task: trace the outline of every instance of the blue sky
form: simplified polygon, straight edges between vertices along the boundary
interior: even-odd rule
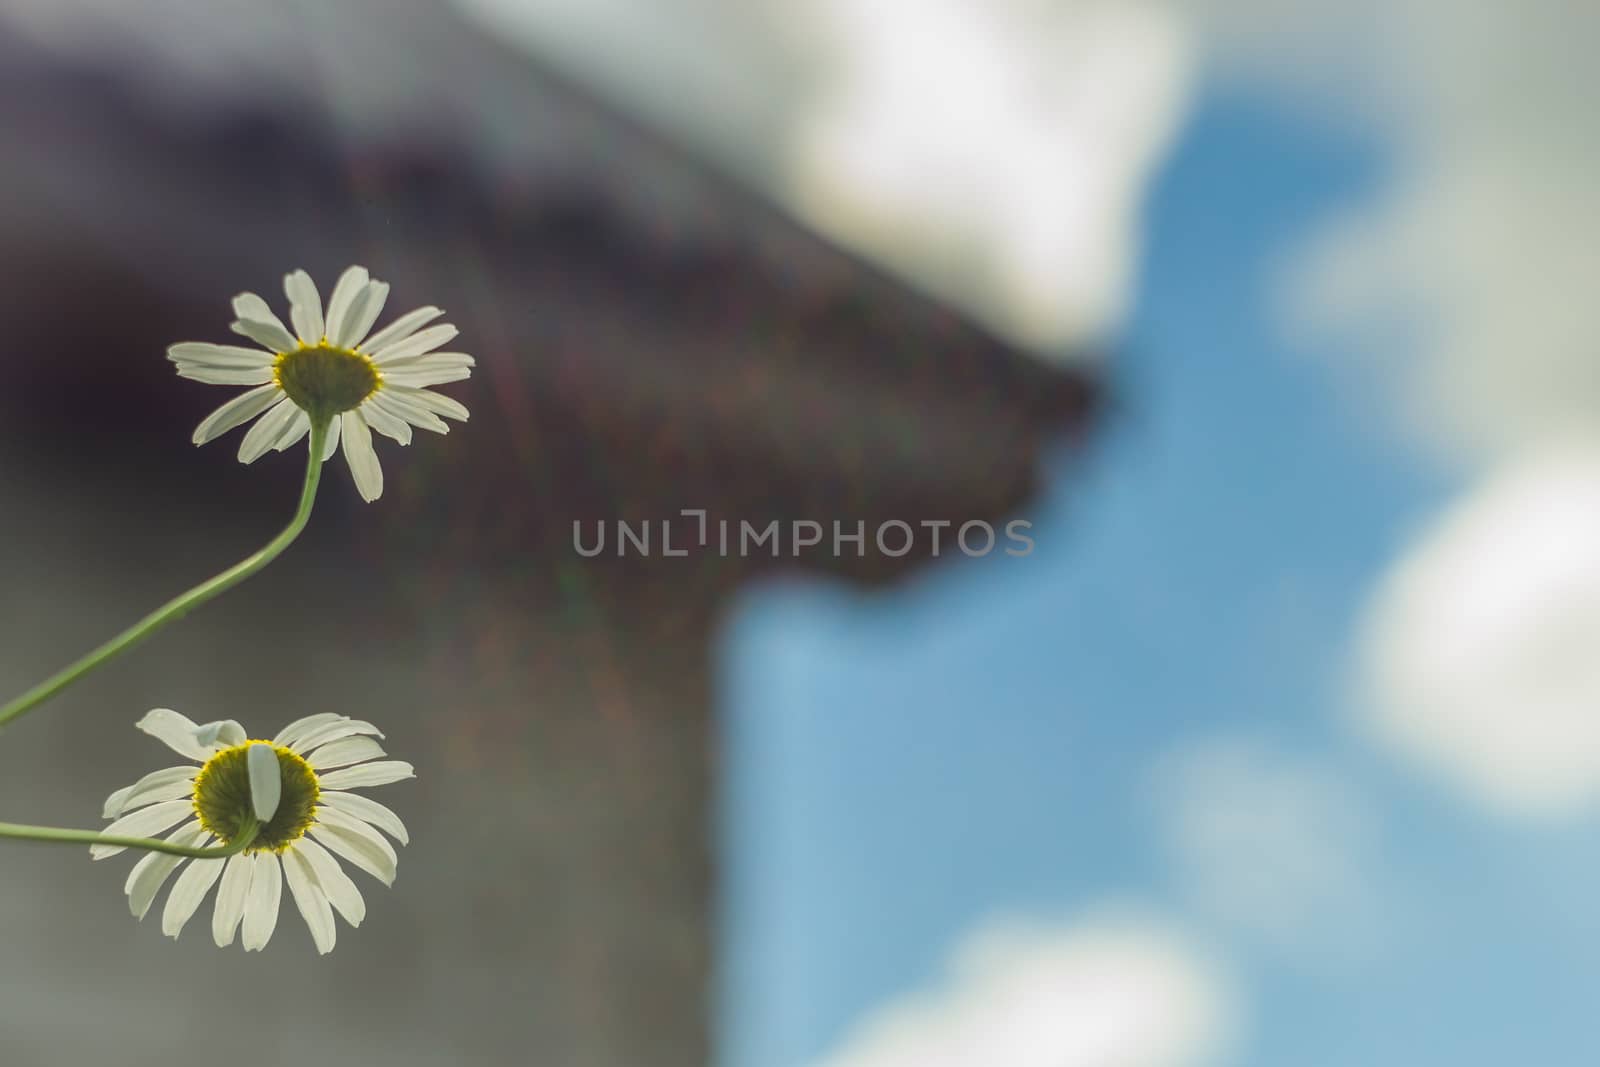
[[[724,635],[723,666],[729,773],[725,835],[731,857],[722,1020],[727,1067],[795,1067],[821,1059],[880,1004],[933,983],[964,933],[998,913],[1068,921],[1101,901],[1131,900],[1183,925],[1221,958],[1237,986],[1247,1020],[1231,1061],[1249,1065],[1592,1064],[1597,1046],[1584,1017],[1600,988],[1600,920],[1587,917],[1600,872],[1583,854],[1596,835],[1582,826],[1533,834],[1498,824],[1378,753],[1347,723],[1349,643],[1367,594],[1411,533],[1459,487],[1380,431],[1382,399],[1330,356],[1292,343],[1280,325],[1278,291],[1286,256],[1326,214],[1368,196],[1387,174],[1376,146],[1230,96],[1214,96],[1194,112],[1149,199],[1142,277],[1118,375],[1126,395],[1088,466],[1063,466],[1036,514],[1036,553],[956,564],[903,591],[866,598],[833,586],[788,584],[755,591]],[[1150,783],[1165,756],[1216,739],[1245,739],[1342,782],[1369,817],[1360,874],[1380,902],[1362,926],[1367,944],[1347,957],[1275,945],[1198,907],[1164,846]]]

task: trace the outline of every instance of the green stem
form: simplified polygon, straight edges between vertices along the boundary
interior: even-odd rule
[[[0,837],[44,842],[111,845],[195,858],[223,858],[242,852],[253,843],[259,832],[259,826],[253,816],[249,816],[236,839],[228,845],[212,847],[192,847],[175,845],[160,839],[101,834],[96,831],[46,827],[7,823],[0,823]]]
[[[263,548],[226,570],[171,600],[116,636],[41,683],[0,708],[0,727],[52,697],[84,675],[107,662],[165,625],[182,617],[195,607],[217,596],[258,572],[285,550],[305,528],[311,514],[322,467],[321,457],[328,431],[328,421],[313,424],[310,435],[309,454],[303,489],[297,511],[288,526]]]

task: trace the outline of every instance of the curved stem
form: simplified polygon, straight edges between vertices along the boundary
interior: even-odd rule
[[[7,823],[0,823],[0,837],[43,842],[118,846],[193,858],[223,858],[242,852],[253,843],[259,832],[260,826],[253,817],[248,817],[237,839],[225,846],[207,847],[178,846],[159,839],[102,834],[96,831],[46,827]]]
[[[0,708],[0,727],[50,698],[86,674],[107,662],[168,623],[177,620],[199,605],[217,596],[255,574],[283,552],[305,528],[311,514],[322,467],[321,457],[328,433],[328,422],[324,420],[311,428],[307,467],[299,506],[292,520],[281,533],[261,549],[233,566],[166,603],[130,627],[70,665]]]

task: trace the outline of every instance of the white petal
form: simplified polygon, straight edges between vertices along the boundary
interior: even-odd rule
[[[429,409],[442,416],[464,422],[468,420],[469,413],[466,407],[450,397],[423,389],[401,386],[396,386],[386,390],[392,394],[401,395]]]
[[[378,351],[386,346],[400,342],[411,336],[420,327],[443,313],[441,309],[431,306],[425,306],[405,314],[361,344],[365,351],[370,352]]]
[[[286,450],[308,434],[310,427],[310,418],[304,410],[300,410],[288,427],[277,439],[272,446],[275,451],[281,452]]]
[[[160,889],[172,872],[186,861],[186,857],[148,851],[129,873],[124,890],[129,899],[130,912],[141,921]],[[193,847],[210,835],[196,820],[180,828],[165,839],[168,843],[185,847]]]
[[[377,742],[368,737],[352,737],[325,744],[306,758],[314,770],[320,771],[378,758],[386,754]]]
[[[381,496],[383,485],[382,470],[372,446],[370,432],[357,411],[346,411],[340,417],[342,427],[343,451],[359,493],[366,502],[373,502]]]
[[[471,375],[471,367],[446,365],[435,367],[417,367],[383,372],[385,385],[421,388],[469,379]]]
[[[346,309],[341,321],[339,330],[335,331],[330,322],[328,329],[328,339],[330,344],[340,348],[354,348],[359,336],[356,332],[356,327],[365,317],[366,307],[372,296],[372,286],[364,286],[354,294],[350,307]]]
[[[170,709],[158,708],[150,711],[135,724],[136,728],[162,741],[179,754],[203,763],[216,751],[215,745],[201,745],[196,738],[200,726],[185,716]]]
[[[318,713],[295,720],[284,727],[272,740],[273,745],[293,748],[301,738],[326,725],[346,718],[338,713]]]
[[[247,951],[260,950],[269,942],[277,923],[282,891],[281,869],[277,855],[271,852],[258,852],[253,854],[253,869],[242,920],[242,946]]]
[[[402,370],[430,369],[447,366],[454,367],[476,367],[476,357],[464,352],[452,351],[433,351],[388,361],[382,366],[385,376],[391,372]]]
[[[255,423],[242,439],[238,454],[239,462],[247,464],[252,463],[269,450],[276,439],[288,429],[299,409],[289,398],[285,397]]]
[[[163,913],[162,928],[164,934],[176,939],[222,873],[226,859],[194,859],[176,881],[170,893]]]
[[[368,286],[358,307],[352,308],[349,327],[345,333],[350,339],[346,347],[356,347],[365,337],[385,305],[391,287],[386,283],[374,280]]]
[[[247,770],[252,808],[257,819],[263,826],[272,819],[278,808],[281,797],[281,775],[278,757],[273,746],[253,743],[246,751]]]
[[[214,910],[212,930],[214,941],[218,947],[225,947],[232,943],[236,930],[242,918],[253,872],[253,856],[241,853],[229,858],[219,886]]]
[[[230,324],[230,330],[236,333],[250,338],[276,354],[294,351],[299,347],[298,342],[276,319],[269,323],[249,318],[242,318]]]
[[[290,302],[290,318],[302,342],[308,345],[317,345],[325,335],[321,299],[315,285],[308,273],[302,268],[284,276],[284,291]]]
[[[220,720],[198,725],[195,736],[197,743],[204,748],[214,751],[227,747],[233,747],[241,744],[246,740],[247,735],[241,724],[235,720]]]
[[[410,445],[413,435],[410,425],[404,420],[377,403],[374,395],[359,406],[359,412],[363,419],[371,428],[403,445]]]
[[[430,409],[409,399],[393,389],[381,389],[367,400],[362,408],[376,408],[388,415],[412,425],[440,434],[449,433],[449,427]]]
[[[398,863],[396,850],[380,832],[367,822],[340,809],[329,806],[319,808],[316,815],[317,824],[348,832],[366,841],[373,847],[379,850],[391,865]]]
[[[369,346],[374,362],[381,367],[387,363],[428,352],[448,342],[458,335],[458,329],[452,324],[439,324],[420,331],[398,341],[387,342],[381,349],[375,343]]]
[[[309,860],[316,873],[319,883],[333,908],[353,927],[358,927],[366,916],[366,905],[359,889],[339,865],[337,860],[322,846],[308,837],[303,837],[290,846],[290,851],[298,852]]]
[[[216,385],[247,385],[254,386],[272,382],[273,374],[270,367],[240,369],[201,367],[185,364],[178,366],[178,376],[185,379]]]
[[[375,283],[365,287],[356,294],[351,305],[347,310],[338,333],[333,333],[330,328],[329,343],[339,348],[355,350],[365,332],[364,325],[370,326],[370,320],[367,313],[370,302],[378,296],[380,292],[386,292],[388,286],[383,286],[380,291]]]
[[[245,384],[236,380],[240,376],[258,379],[265,373],[268,381],[272,380],[272,366],[234,365],[227,365],[220,362],[206,362],[186,360],[172,360],[173,364],[179,377],[201,381],[211,384]],[[211,381],[211,378],[224,378],[228,381]]]
[[[126,808],[124,801],[134,793],[136,787],[143,784],[146,779],[142,779],[134,785],[119,788],[108,795],[103,805],[102,817],[108,819],[113,818],[122,813]],[[191,766],[183,769],[189,774],[195,773],[195,769]],[[154,772],[158,774],[163,772]]]
[[[382,732],[369,722],[338,716],[335,721],[318,726],[298,737],[290,747],[301,755],[323,744],[346,737],[358,735],[371,735],[383,738]]]
[[[132,785],[115,791],[106,799],[102,813],[104,818],[114,818],[131,809],[162,800],[174,799],[192,792],[192,783],[198,769],[194,766],[189,765],[164,769],[147,774]]]
[[[200,342],[180,342],[168,347],[168,358],[175,363],[203,366],[242,368],[270,367],[275,358],[274,354],[260,349]]]
[[[395,875],[395,864],[390,855],[392,851],[384,840],[384,848],[377,847],[370,838],[344,828],[319,821],[310,830],[311,835],[328,848],[354,865],[387,885],[392,885]]]
[[[114,836],[150,837],[165,832],[194,814],[194,806],[190,799],[178,799],[155,804],[125,816],[106,826],[101,833]],[[101,844],[90,845],[91,858],[97,861],[125,851],[125,846]]]
[[[234,332],[250,337],[276,353],[290,351],[297,347],[294,339],[283,323],[260,296],[250,292],[245,292],[233,297],[232,307],[237,319],[230,327]]]
[[[286,334],[287,330],[282,322],[264,299],[255,293],[247,291],[236,295],[232,300],[231,307],[237,318],[241,320],[252,320],[276,326]]]
[[[310,931],[319,954],[326,954],[334,948],[336,939],[336,928],[330,903],[320,886],[317,876],[309,860],[296,849],[291,848],[283,854],[283,866],[290,891]]]
[[[413,765],[403,761],[382,761],[338,770],[319,776],[319,784],[323,789],[344,790],[371,787],[387,784],[415,777]]]
[[[336,452],[341,441],[341,433],[342,419],[336,416],[330,422],[326,441],[323,451],[322,459],[325,464]]]
[[[369,277],[365,267],[351,266],[341,274],[330,297],[326,319],[326,333],[331,343],[339,347],[346,347],[350,344],[343,336],[347,315],[358,297],[364,297]]]
[[[380,828],[404,844],[409,844],[409,835],[402,821],[391,809],[362,795],[338,791],[324,790],[320,795],[319,804],[339,810]]]
[[[277,384],[270,383],[256,387],[234,398],[218,408],[197,426],[192,436],[193,444],[202,445],[254,417],[273,405],[283,395]]]
[[[130,913],[138,920],[142,920],[160,889],[175,870],[187,861],[186,857],[164,853],[148,852],[133,868],[125,885],[125,893],[128,897]],[[196,825],[181,828],[165,840],[172,842],[188,843],[187,839],[199,828],[199,837],[210,836]]]

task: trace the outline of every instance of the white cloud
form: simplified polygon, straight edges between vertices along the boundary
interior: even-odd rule
[[[805,6],[800,29],[816,42],[825,63],[815,96],[797,116],[789,157],[788,193],[806,219],[843,242],[860,248],[979,315],[1000,331],[1044,353],[1103,338],[1119,324],[1129,302],[1138,240],[1138,213],[1146,182],[1173,132],[1185,101],[1189,41],[1177,19],[1160,3],[1073,0],[1067,2],[942,0],[826,1]]]
[[[1192,1067],[1213,1062],[1225,1050],[1232,1027],[1232,1005],[1217,970],[1178,934],[1146,920],[1105,918],[1066,928],[1018,922],[996,922],[979,929],[961,945],[947,980],[937,987],[904,997],[876,1011],[815,1067]]]
[[[1325,224],[1309,241],[1287,292],[1297,325],[1344,336],[1343,350],[1361,357],[1376,403],[1425,455],[1449,461],[1481,482],[1408,549],[1378,590],[1360,637],[1363,716],[1379,738],[1504,811],[1551,814],[1581,811],[1600,793],[1600,641],[1600,463],[1592,435],[1600,431],[1600,367],[1593,294],[1600,271],[1600,128],[1592,117],[1600,76],[1592,54],[1600,6],[1557,2],[1460,4],[1457,0],[1354,0],[1346,4],[1281,5],[1264,0],[1175,0],[1192,14],[1219,65],[1265,84],[1315,90],[1303,99],[1382,138],[1388,173],[1366,204]]]
[[[1586,438],[1546,447],[1507,462],[1421,536],[1378,590],[1366,622],[1361,658],[1364,719],[1382,739],[1500,810],[1527,815],[1558,815],[1583,810],[1600,798],[1600,439]]]
[[[1189,82],[1190,40],[1179,17],[1161,0],[829,0],[800,4],[763,0],[734,5],[713,0],[456,0],[460,10],[570,66],[739,169],[763,174],[778,198],[814,227],[983,319],[998,332],[1045,355],[1064,355],[1104,338],[1119,326],[1131,297],[1139,239],[1139,205],[1181,115]]]
[[[1192,43],[1181,20],[1163,0],[829,0],[801,4],[759,0],[455,0],[458,9],[580,73],[740,171],[761,175],[777,198],[816,229],[981,319],[998,333],[1047,357],[1080,353],[1117,330],[1131,300],[1140,235],[1139,204],[1184,111]]]
[[[1375,361],[1375,375],[1396,394],[1406,427],[1427,447],[1478,463],[1600,419],[1600,375],[1589,312],[1593,281],[1600,273],[1600,129],[1591,118],[1600,83],[1590,43],[1600,26],[1600,8],[1558,3],[1460,5],[1453,0],[1361,1],[1344,9],[1339,32],[1294,37],[1293,64],[1269,68],[1274,76],[1348,87],[1348,111],[1384,136],[1394,175],[1370,202],[1331,223],[1310,243],[1294,299],[1301,322],[1336,331],[1350,329]],[[1239,0],[1210,0],[1211,7],[1237,8]],[[1218,17],[1212,27],[1238,27]]]
[[[1319,962],[1345,955],[1367,943],[1374,914],[1372,853],[1374,826],[1371,813],[1350,783],[1326,767],[1248,741],[1216,740],[1175,751],[1159,763],[1153,785],[1162,836],[1185,889],[1206,915],[1282,951]]]
[[[1596,357],[1594,325],[1586,314],[1591,280],[1600,277],[1600,193],[1590,178],[1600,153],[1585,172],[1564,161],[1519,156],[1515,144],[1481,149],[1488,159],[1459,160],[1401,180],[1405,190],[1325,230],[1313,244],[1297,309],[1300,315],[1364,343],[1381,383],[1386,381],[1411,436],[1436,453],[1478,464],[1600,421],[1600,361]]]

